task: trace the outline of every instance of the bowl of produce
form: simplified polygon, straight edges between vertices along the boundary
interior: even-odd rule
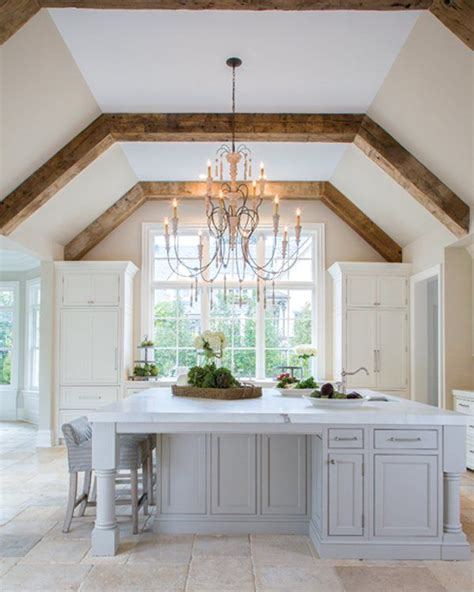
[[[336,408],[343,409],[360,407],[365,401],[365,400],[359,393],[353,392],[345,394],[336,391],[331,383],[326,383],[319,389],[314,390],[311,394],[303,396],[315,407]]]
[[[277,377],[278,382],[276,386],[277,391],[283,396],[296,397],[300,397],[311,394],[318,386],[314,378],[310,377],[306,379],[299,380],[291,376],[287,373],[283,373]]]

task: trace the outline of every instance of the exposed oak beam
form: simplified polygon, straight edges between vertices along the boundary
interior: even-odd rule
[[[438,18],[446,27],[472,50],[474,50],[474,4],[472,0],[434,0],[430,8],[430,12]]]
[[[195,182],[139,182],[78,235],[65,247],[65,260],[79,260],[148,200],[169,200],[175,197],[184,200],[201,200],[205,191],[205,183]],[[271,199],[276,192],[285,200],[320,200],[354,230],[388,261],[395,262],[401,261],[401,248],[385,233],[348,199],[328,182],[292,182],[280,181],[268,184],[266,198]]]
[[[40,3],[36,0],[4,0],[0,2],[0,45],[2,45],[40,10]]]
[[[65,260],[80,260],[88,252],[123,222],[146,201],[146,196],[140,183],[136,183],[132,188],[72,240],[66,246],[64,252]]]
[[[329,182],[327,182],[323,193],[322,202],[367,242],[388,262],[402,262],[402,248],[367,216],[352,202]]]
[[[114,140],[108,131],[103,116],[99,117],[72,140],[0,202],[0,233],[8,235],[25,220],[30,216],[109,147],[113,144]]]
[[[403,147],[389,134],[366,115],[354,142],[367,156],[387,173],[456,236],[460,238],[466,235],[469,230],[469,206],[464,202],[439,179]]]
[[[206,190],[206,182],[182,181],[162,181],[156,182],[153,181],[149,182],[140,182],[147,196],[147,200],[168,200],[175,198],[182,200],[194,200],[204,197]],[[321,199],[325,183],[316,181],[272,181],[266,183],[266,194],[263,199],[271,199],[276,194],[282,196],[286,200],[310,200]],[[246,182],[250,196],[252,194],[252,183]],[[214,188],[217,193],[221,184],[215,183]]]

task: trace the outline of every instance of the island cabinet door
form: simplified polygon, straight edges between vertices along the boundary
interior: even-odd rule
[[[231,434],[211,435],[211,514],[228,514],[249,515],[256,514],[256,498],[257,494],[256,481],[256,435]]]
[[[166,514],[206,514],[206,434],[170,434],[161,436],[161,450],[160,454],[161,466],[161,513]]]
[[[352,536],[359,536],[363,535],[364,526],[363,521],[363,462],[364,458],[362,454],[335,453],[329,455],[328,504],[329,510],[328,531],[329,535]]]
[[[375,455],[374,496],[374,535],[383,537],[438,536],[438,498],[437,475],[438,458],[433,455],[413,455]]]
[[[307,436],[293,435],[262,436],[262,515],[305,515],[307,511],[307,502],[306,498],[307,484]]]

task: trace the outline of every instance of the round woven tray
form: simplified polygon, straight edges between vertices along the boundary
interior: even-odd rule
[[[262,388],[251,385],[240,387],[234,387],[225,389],[215,388],[202,388],[190,386],[182,386],[172,385],[172,393],[176,396],[224,400],[237,400],[258,398],[262,396]]]

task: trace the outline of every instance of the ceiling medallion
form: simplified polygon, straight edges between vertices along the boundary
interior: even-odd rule
[[[220,146],[215,155],[215,175],[219,182],[214,182],[211,160],[207,164],[207,189],[204,197],[208,231],[206,242],[207,256],[204,258],[205,238],[200,231],[195,255],[190,254],[189,247],[180,249],[179,232],[178,202],[174,198],[170,230],[168,217],[164,221],[165,243],[168,262],[173,272],[193,280],[191,301],[197,298],[199,282],[210,283],[219,278],[224,280],[224,299],[226,297],[228,275],[238,282],[241,290],[242,282],[257,278],[257,298],[260,298],[260,284],[275,280],[294,266],[299,254],[301,234],[301,210],[297,208],[294,232],[290,234],[287,225],[280,233],[280,199],[278,195],[273,196],[273,225],[271,245],[266,242],[263,248],[258,249],[257,232],[260,220],[260,210],[265,196],[266,178],[264,164],[260,163],[258,179],[249,184],[248,180],[252,175],[252,157],[250,149],[244,144],[235,144],[235,71],[242,63],[240,58],[232,57],[225,62],[232,70],[232,94],[231,143]],[[230,180],[224,180],[224,160],[228,163]],[[240,173],[243,182],[236,179]],[[197,265],[190,264],[197,260]]]

